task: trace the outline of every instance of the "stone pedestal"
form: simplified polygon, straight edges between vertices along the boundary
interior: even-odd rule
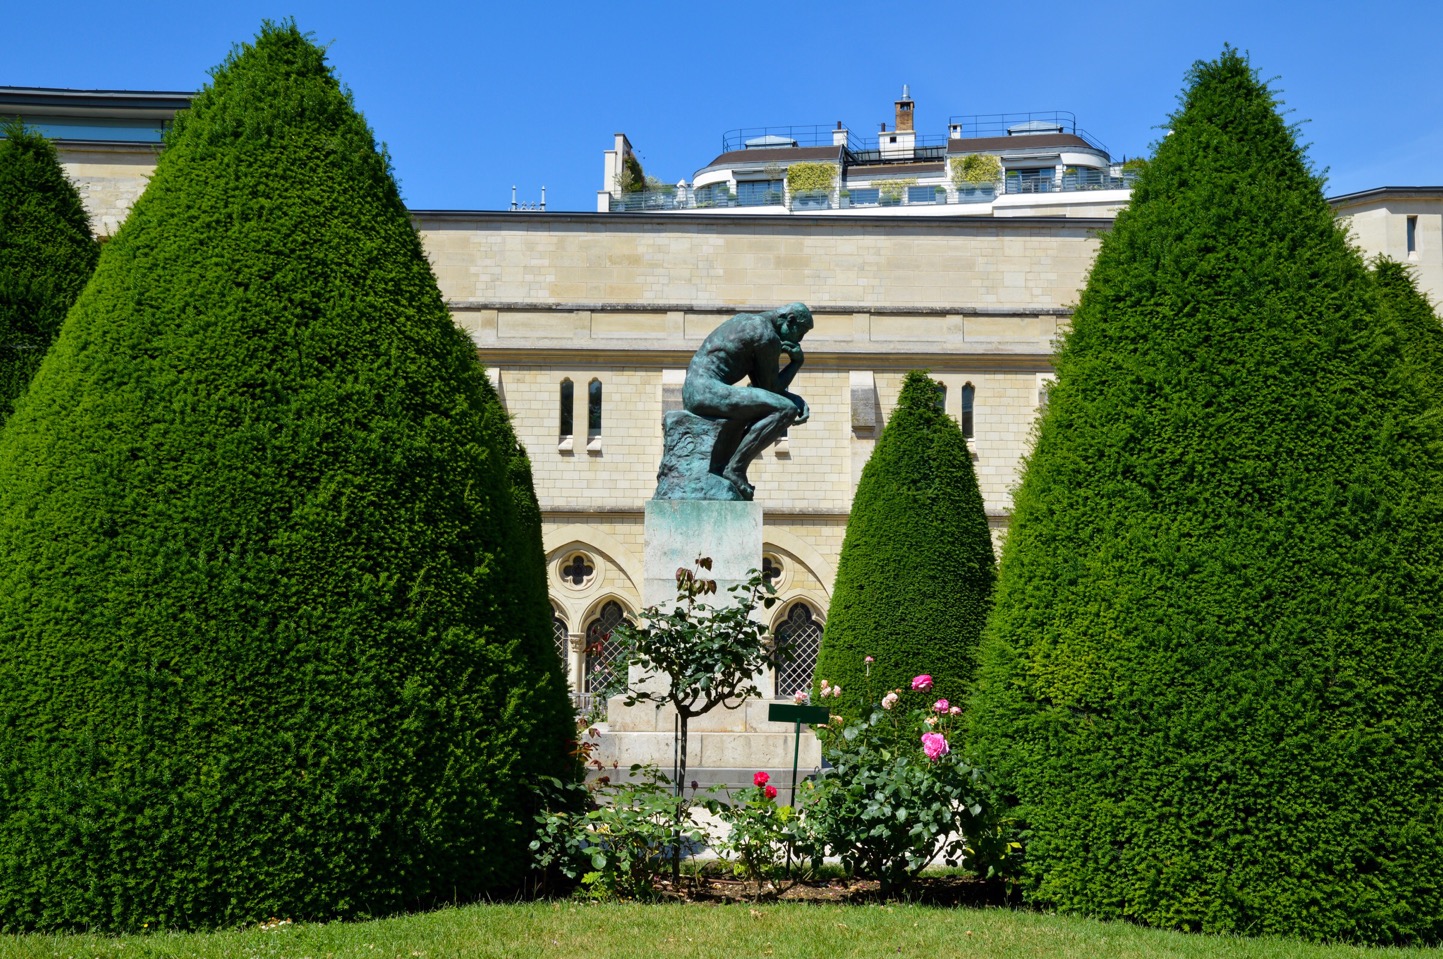
[[[698,500],[654,500],[645,503],[643,604],[668,609],[675,604],[677,568],[691,568],[699,556],[710,557],[712,564],[711,572],[702,571],[702,575],[717,582],[718,592],[704,600],[708,605],[723,605],[730,597],[728,587],[745,582],[751,570],[761,567],[763,546],[762,533],[763,517],[761,505],[755,502]]]
[[[702,575],[717,581],[717,593],[704,599],[708,606],[722,606],[733,598],[726,588],[747,581],[751,569],[761,568],[763,510],[755,501],[651,500],[645,505],[645,531],[643,603],[667,609],[675,604],[677,568],[692,568],[699,555],[712,559],[712,570]],[[765,769],[783,782],[789,777],[793,751],[793,727],[767,721],[768,698],[740,702],[735,710],[719,707],[689,723],[688,778],[749,784],[754,770]],[[633,763],[653,763],[669,774],[674,763],[674,709],[645,702],[627,708],[617,696],[608,703],[608,720],[597,757],[608,764],[615,761],[624,769]],[[809,731],[803,730],[798,775],[806,775],[819,763],[818,742]],[[756,685],[767,695],[771,693],[772,676],[757,676]]]

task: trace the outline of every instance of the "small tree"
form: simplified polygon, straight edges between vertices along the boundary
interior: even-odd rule
[[[896,407],[861,474],[838,564],[836,580],[814,676],[859,694],[840,710],[850,716],[870,703],[863,687],[881,690],[904,685],[924,669],[933,675],[938,696],[961,704],[970,690],[976,645],[990,607],[995,565],[989,527],[966,441],[957,423],[940,407],[939,385],[921,372],[911,372],[905,380]],[[875,660],[868,671],[867,656]]]
[[[717,582],[700,574],[713,566],[709,558],[699,557],[694,569],[680,568],[676,571],[677,601],[668,611],[654,605],[641,612],[642,626],[622,624],[613,634],[622,643],[627,664],[639,669],[625,696],[627,707],[644,701],[673,707],[678,717],[679,765],[675,788],[679,798],[685,782],[689,721],[720,707],[735,711],[748,699],[762,696],[754,679],[775,664],[775,650],[767,627],[752,617],[758,606],[769,609],[776,603],[775,590],[755,569],[747,581],[728,588],[736,597],[730,605],[715,608],[701,602],[699,598],[717,593]],[[674,850],[673,879],[679,874],[680,844]],[[678,802],[678,832],[684,810]]]
[[[66,314],[94,270],[99,251],[78,193],[63,173],[53,144],[15,119],[5,124],[0,145],[0,428],[7,421],[14,403],[26,388],[56,335]]]

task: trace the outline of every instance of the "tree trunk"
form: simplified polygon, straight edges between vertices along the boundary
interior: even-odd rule
[[[678,708],[678,726],[679,750],[676,787],[676,811],[672,866],[672,884],[674,891],[680,888],[680,873],[682,818],[684,814],[684,804],[682,799],[686,781],[688,726],[689,714]]]

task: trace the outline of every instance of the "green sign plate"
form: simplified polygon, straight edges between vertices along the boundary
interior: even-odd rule
[[[807,724],[824,724],[829,721],[830,715],[828,707],[774,703],[769,706],[768,720],[774,722],[802,723]]]

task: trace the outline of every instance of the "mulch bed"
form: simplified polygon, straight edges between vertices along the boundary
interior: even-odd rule
[[[748,881],[704,873],[695,880],[686,877],[675,890],[667,880],[657,886],[663,898],[676,901],[720,904],[738,902],[792,902],[852,904],[884,902],[878,881],[833,879],[813,881],[782,882],[779,888],[764,884],[759,896],[755,884]],[[1021,901],[1001,883],[962,876],[923,876],[890,897],[890,901],[903,901],[932,906],[996,907],[1017,905]]]

